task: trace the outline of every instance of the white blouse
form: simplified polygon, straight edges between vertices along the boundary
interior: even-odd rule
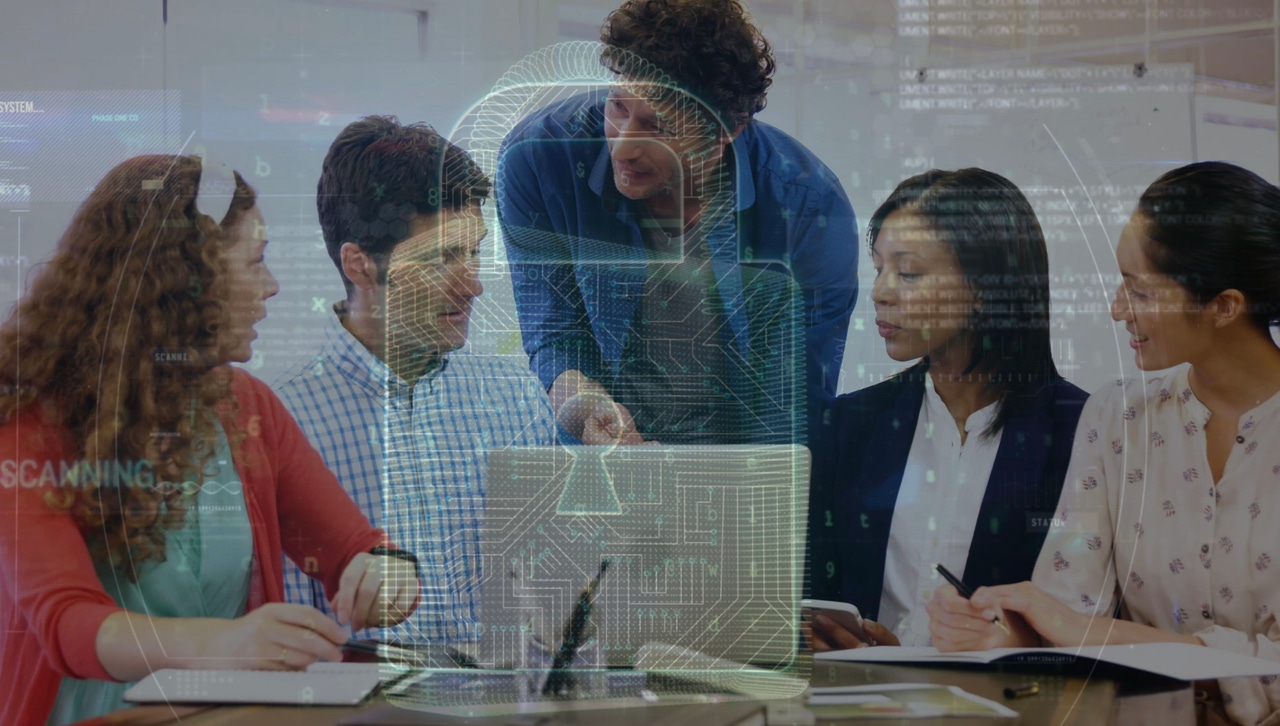
[[[1074,443],[1073,454],[1057,511],[1033,575],[1033,582],[1080,612],[1109,616],[1119,598],[1123,616],[1138,623],[1199,637],[1209,646],[1280,662],[1280,397],[1280,393],[1240,417],[1236,442],[1215,488],[1207,458],[1204,428],[1211,415],[1189,387],[1187,365],[1161,377],[1117,382],[1092,395],[1084,407]],[[1275,677],[1221,680],[1222,697],[1229,715],[1241,724],[1257,724],[1273,716],[1280,722],[1280,685]]]
[[[963,444],[954,418],[934,388],[931,376],[925,376],[925,393],[891,521],[884,570],[884,580],[878,620],[898,636],[902,646],[931,646],[928,614],[924,607],[933,597],[933,589],[945,583],[933,566],[940,563],[962,580],[979,515],[1004,430],[989,439],[982,435],[996,415],[995,402],[967,416]]]

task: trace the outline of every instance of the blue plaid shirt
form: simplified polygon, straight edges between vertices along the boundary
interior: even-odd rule
[[[423,582],[422,599],[413,617],[395,628],[357,632],[356,637],[415,642],[473,641],[479,609],[480,556],[479,540],[484,494],[482,477],[489,449],[555,443],[554,418],[544,390],[526,367],[499,357],[454,353],[412,385],[400,379],[349,332],[336,315],[330,319],[321,351],[276,382],[276,392],[331,470],[373,524],[386,530],[392,542],[418,556]],[[284,584],[287,602],[311,605],[331,615],[322,586],[286,560]]]

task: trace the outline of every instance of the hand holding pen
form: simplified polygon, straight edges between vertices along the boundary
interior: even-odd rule
[[[939,562],[935,566],[936,571],[954,587],[959,595],[966,600],[971,598],[974,591]],[[1007,635],[1011,635],[1011,632],[998,613],[990,622],[995,625]]]
[[[1098,644],[1107,640],[1108,627],[1098,627],[1094,617],[1107,617],[1101,612],[1080,612],[1029,580],[1005,585],[985,586],[974,591],[970,602],[948,587],[937,588],[934,598],[926,608],[930,616],[929,630],[934,644],[940,651],[981,650],[1003,647],[1029,647]],[[1165,632],[1160,638],[1195,644],[1203,643],[1199,639]],[[988,626],[996,614],[1013,631],[1008,635]],[[1091,630],[1099,640],[1090,641]]]
[[[557,651],[542,691],[543,695],[566,695],[572,688],[574,681],[572,673],[569,669],[578,650],[584,643],[596,592],[609,564],[609,560],[603,560],[597,574],[581,592],[572,612],[563,629],[561,645]]]

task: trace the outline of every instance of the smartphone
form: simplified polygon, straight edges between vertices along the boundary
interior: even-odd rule
[[[867,643],[871,643],[863,628],[861,615],[857,607],[850,603],[835,601],[811,599],[803,599],[800,606],[804,609],[810,611],[809,618],[814,613],[819,613],[838,624],[853,634],[860,640]]]

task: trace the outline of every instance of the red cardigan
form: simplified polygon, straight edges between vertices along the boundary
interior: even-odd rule
[[[96,636],[103,619],[120,609],[102,588],[82,536],[68,513],[48,507],[43,496],[52,484],[47,472],[61,477],[61,463],[76,456],[67,445],[65,432],[49,424],[34,405],[0,428],[0,724],[42,726],[47,720],[63,677],[112,680],[96,658]],[[234,461],[242,482],[255,554],[249,609],[266,602],[283,602],[282,551],[297,563],[313,557],[329,598],[336,593],[341,572],[354,556],[386,541],[383,531],[372,528],[271,390],[257,379],[237,369],[232,385],[240,409],[236,422],[247,434]]]

